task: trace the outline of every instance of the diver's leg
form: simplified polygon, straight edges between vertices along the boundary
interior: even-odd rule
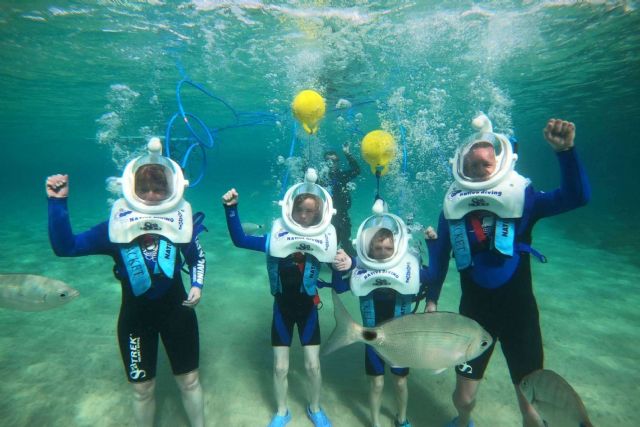
[[[527,400],[521,391],[519,385],[525,376],[544,367],[544,352],[537,303],[534,297],[530,278],[526,277],[513,285],[507,284],[509,308],[505,313],[503,321],[505,325],[500,338],[502,351],[505,357],[515,391],[522,418],[522,425],[526,427],[540,427],[544,425],[542,420],[532,405]]]
[[[394,380],[396,400],[397,406],[397,420],[400,424],[407,420],[408,393],[407,376],[393,375]]]
[[[319,357],[319,345],[305,345],[303,347],[304,353],[305,367],[309,381],[308,390],[310,404],[309,405],[312,412],[317,412],[321,409],[319,405],[322,381],[321,371]]]
[[[288,410],[287,407],[288,376],[290,348],[286,346],[273,346],[274,356],[274,388],[277,407],[277,414],[281,416],[285,416]]]
[[[192,427],[204,427],[204,408],[203,391],[199,379],[199,370],[195,370],[185,374],[175,376],[179,388],[181,392],[184,407]]]
[[[382,399],[382,395],[384,386],[384,375],[369,376],[370,387],[369,394],[370,411],[372,426],[376,427],[380,426],[380,412]]]
[[[149,324],[149,318],[144,316],[137,308],[136,304],[122,303],[118,321],[118,342],[124,369],[133,391],[133,414],[137,426],[152,427],[155,413],[155,382],[158,342],[158,334]]]
[[[132,383],[134,397],[133,402],[134,416],[136,421],[136,425],[140,427],[152,427],[153,425],[155,410],[155,399],[154,395],[155,387],[155,379],[136,383]]]
[[[544,427],[544,424],[541,418],[535,409],[531,404],[526,398],[520,389],[518,385],[514,385],[519,406],[522,415],[523,423],[523,427]]]
[[[476,402],[476,396],[480,381],[472,379],[466,378],[460,375],[456,375],[456,387],[452,395],[453,403],[458,412],[457,423],[457,427],[465,427],[468,425],[471,418],[471,413],[475,406]]]

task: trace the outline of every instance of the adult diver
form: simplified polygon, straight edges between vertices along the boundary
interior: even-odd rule
[[[118,320],[117,333],[124,370],[133,390],[133,414],[137,425],[150,427],[154,424],[155,400],[154,394],[158,345],[161,338],[167,353],[172,371],[179,388],[186,413],[192,426],[204,427],[203,391],[199,379],[199,337],[198,324],[194,308],[200,299],[204,280],[206,260],[197,235],[204,229],[197,214],[194,222],[190,204],[182,197],[187,183],[178,164],[161,154],[162,146],[159,139],[153,137],[148,144],[148,154],[133,159],[126,165],[121,180],[123,197],[114,202],[109,220],[79,234],[73,234],[68,211],[69,179],[67,175],[51,175],[46,181],[49,217],[49,237],[55,254],[62,257],[73,257],[89,255],[109,255],[115,263],[113,270],[122,287],[122,301]],[[182,256],[189,268],[190,290],[186,294],[181,277]]]
[[[516,172],[514,168],[518,156],[507,136],[494,132],[489,118],[480,114],[472,123],[477,132],[457,150],[452,161],[454,181],[445,195],[443,209],[439,219],[436,244],[430,247],[430,267],[436,283],[428,289],[427,299],[436,304],[446,275],[451,251],[453,251],[462,289],[459,313],[475,320],[493,336],[494,342],[491,348],[477,358],[456,367],[457,379],[452,399],[458,414],[447,427],[472,427],[471,413],[476,404],[476,395],[496,342],[500,341],[517,397],[524,427],[542,426],[542,421],[531,404],[524,397],[518,386],[524,376],[543,367],[543,348],[537,303],[532,290],[531,255],[545,262],[544,257],[531,246],[533,228],[538,220],[575,209],[586,204],[590,198],[590,188],[587,177],[574,146],[575,126],[572,122],[550,118],[543,131],[544,137],[555,152],[560,166],[561,183],[559,188],[548,192],[536,191],[529,180]]]

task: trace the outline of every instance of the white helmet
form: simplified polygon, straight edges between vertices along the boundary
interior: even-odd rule
[[[336,213],[333,207],[331,195],[321,186],[316,184],[317,174],[315,170],[310,167],[305,175],[305,182],[294,185],[288,189],[283,198],[279,203],[282,208],[282,219],[287,229],[292,232],[302,236],[315,236],[324,232],[331,223],[332,216]],[[317,203],[317,216],[311,225],[299,224],[294,218],[294,211],[305,198],[313,198]]]
[[[513,150],[512,144],[506,136],[498,133],[494,133],[491,122],[487,116],[482,113],[472,121],[472,125],[478,132],[471,136],[456,152],[452,161],[452,170],[454,178],[461,187],[471,190],[481,190],[491,188],[497,185],[514,169],[518,156]],[[495,153],[495,157],[496,163],[494,171],[488,176],[480,179],[469,176],[465,172],[465,161],[468,155],[471,151],[480,146],[492,147]]]
[[[409,247],[408,242],[410,235],[406,225],[402,219],[396,215],[386,212],[380,212],[375,203],[374,206],[374,214],[363,221],[358,230],[356,238],[356,250],[360,263],[368,269],[373,270],[387,270],[396,266],[405,256]],[[383,259],[378,259],[374,258],[370,250],[372,245],[372,240],[377,236],[392,237],[394,247],[391,255]]]
[[[149,214],[158,214],[171,211],[181,202],[185,189],[189,183],[185,180],[180,166],[174,161],[162,155],[162,145],[158,137],[150,138],[147,146],[149,153],[131,160],[126,166],[120,179],[124,199],[131,208],[139,212]],[[153,198],[144,196],[148,189],[152,191],[161,189]],[[154,181],[150,183],[147,179],[142,180],[143,175]]]

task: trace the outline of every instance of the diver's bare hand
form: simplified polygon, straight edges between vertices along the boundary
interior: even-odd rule
[[[46,192],[48,197],[53,198],[64,198],[68,197],[69,188],[68,185],[69,180],[68,175],[57,174],[47,177],[46,182]]]
[[[429,240],[433,240],[437,239],[437,233],[431,225],[424,230],[424,233],[425,239]]]
[[[222,196],[222,203],[227,206],[233,206],[237,204],[239,196],[238,193],[235,188],[233,188],[228,191]]]
[[[543,131],[544,137],[556,152],[565,151],[573,147],[574,145],[575,131],[575,127],[574,123],[558,119],[551,118],[548,122]]]
[[[182,302],[182,305],[190,308],[194,308],[199,302],[201,297],[201,292],[202,292],[201,288],[200,288],[196,286],[192,286],[189,293],[188,298],[188,299]]]
[[[351,258],[343,249],[339,249],[334,260],[332,264],[335,270],[340,271],[346,271],[350,269],[352,264]]]

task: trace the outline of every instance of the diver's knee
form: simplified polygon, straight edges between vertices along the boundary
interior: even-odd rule
[[[144,401],[152,399],[154,394],[155,388],[155,379],[137,383],[132,383],[133,389],[134,398],[138,401]]]
[[[384,376],[382,375],[375,375],[377,376],[372,376],[370,382],[370,388],[372,392],[377,393],[377,394],[382,393],[384,386]]]
[[[454,405],[458,410],[469,411],[474,407],[476,399],[475,387],[468,387],[457,385],[453,393],[452,398]]]
[[[321,370],[319,360],[309,360],[305,361],[305,368],[307,372],[308,375],[312,376],[316,376],[320,375]]]
[[[200,388],[199,375],[198,371],[193,371],[186,374],[176,376],[176,381],[179,387],[182,392],[188,392],[196,390]]]
[[[288,376],[289,364],[285,362],[276,362],[274,365],[274,375],[279,378],[282,378]]]
[[[407,376],[396,376],[395,379],[396,386],[399,388],[403,388],[407,386]]]

